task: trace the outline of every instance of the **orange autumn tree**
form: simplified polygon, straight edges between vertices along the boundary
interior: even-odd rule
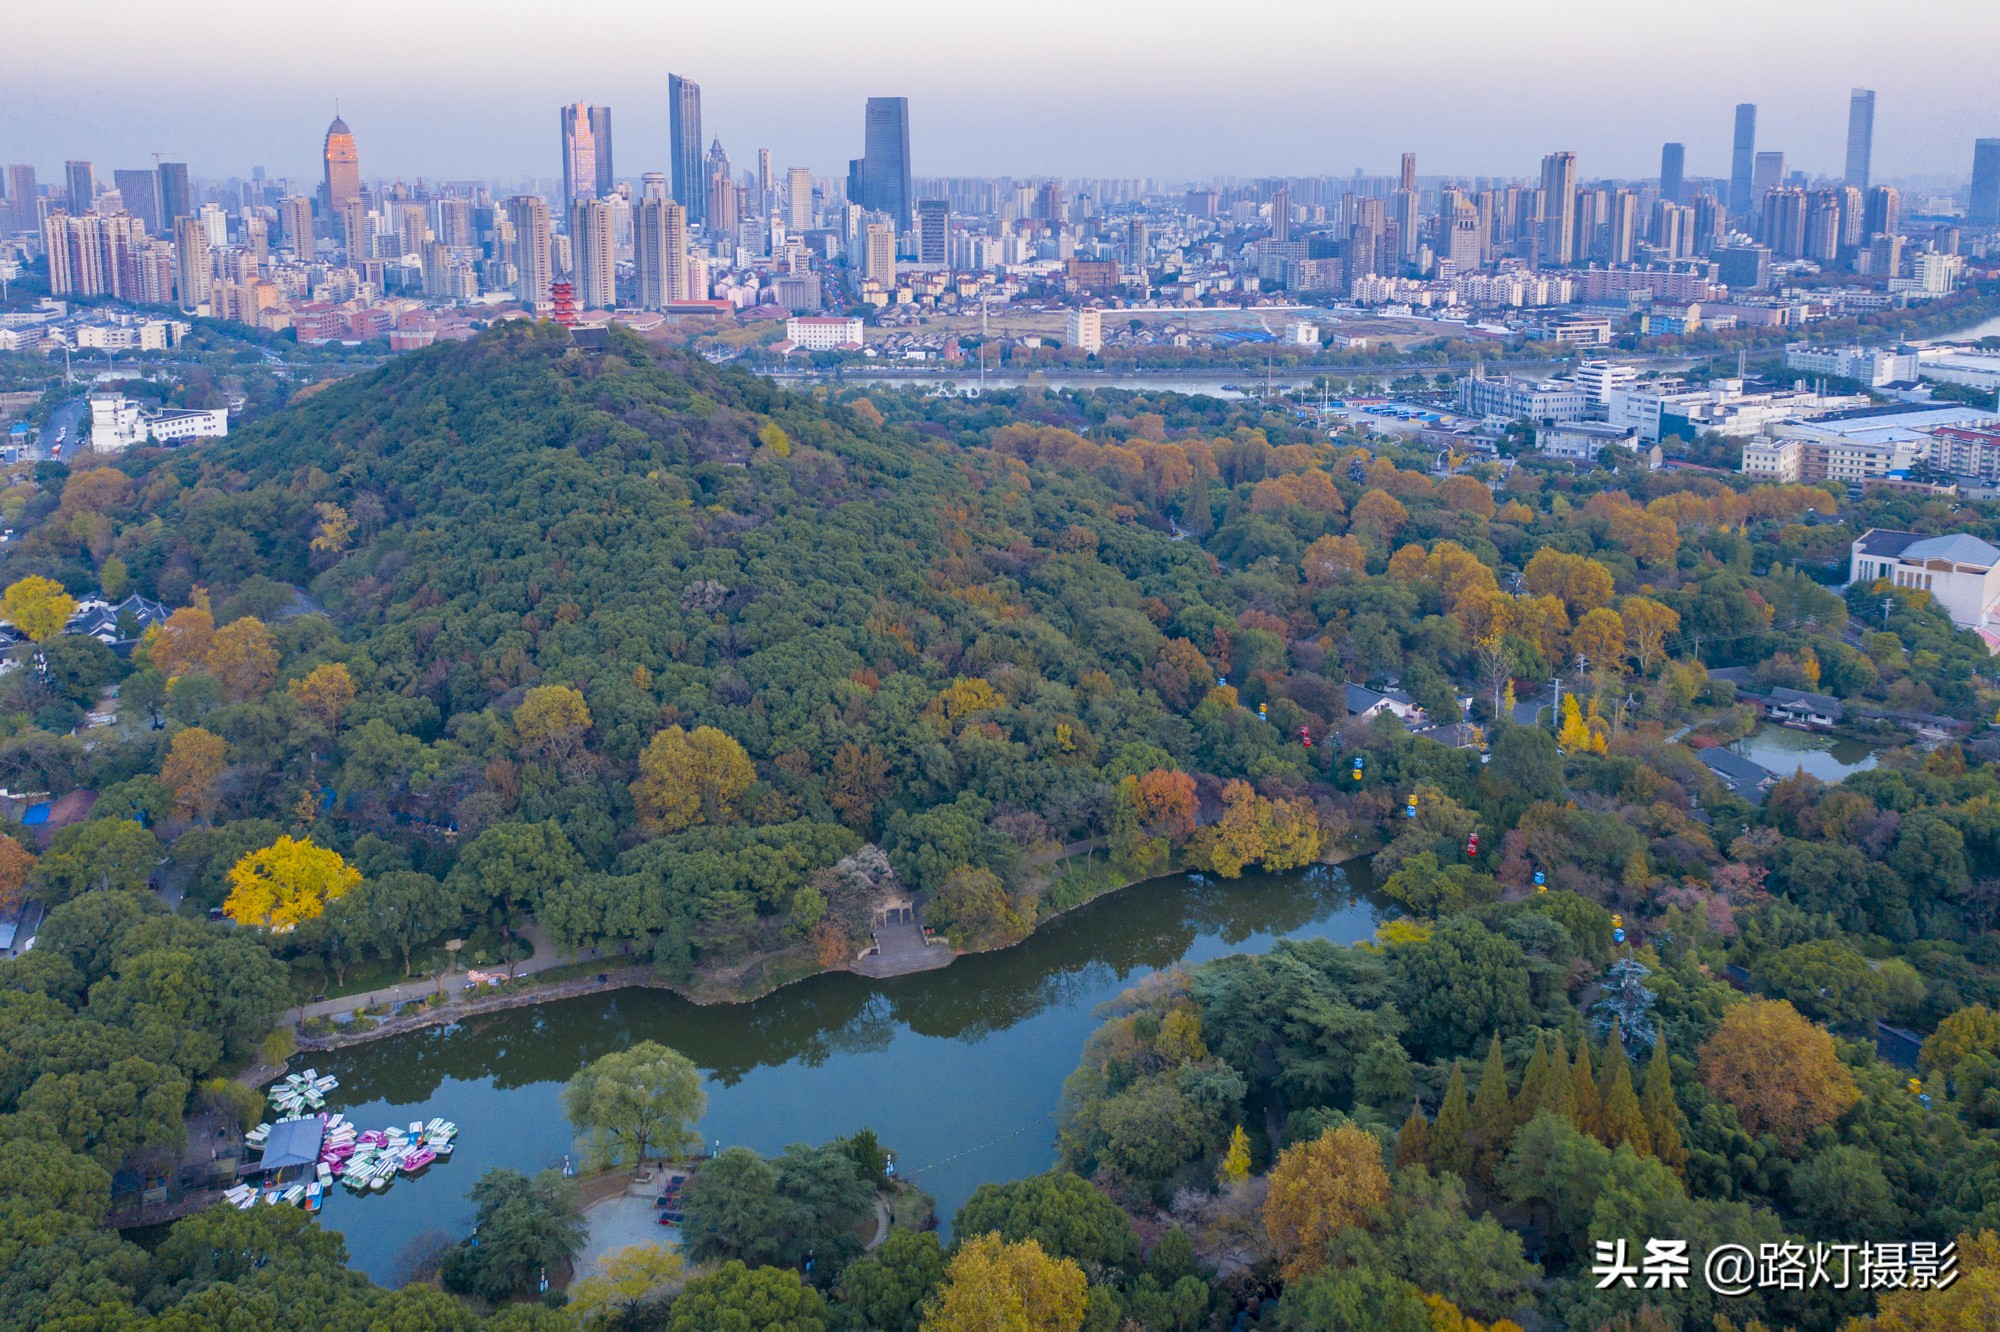
[[[329,733],[334,731],[356,695],[354,683],[346,665],[337,662],[320,664],[305,676],[290,682],[286,689],[291,698]]]
[[[205,669],[215,630],[213,616],[205,593],[197,591],[194,604],[174,611],[163,624],[147,631],[144,640],[148,661],[169,677],[184,675],[191,671]]]
[[[741,800],[756,779],[754,766],[739,742],[717,728],[702,726],[690,733],[675,725],[656,734],[638,760],[639,776],[631,785],[641,828],[650,836],[682,831],[699,823],[721,824],[735,821]]]
[[[1311,801],[1305,798],[1274,799],[1258,795],[1248,783],[1234,779],[1224,787],[1222,817],[1190,839],[1190,862],[1198,868],[1212,869],[1225,878],[1237,878],[1246,866],[1258,864],[1271,871],[1305,867],[1319,856],[1325,840]]]
[[[214,632],[205,661],[207,671],[220,682],[231,699],[237,702],[257,698],[269,691],[275,681],[279,656],[275,637],[260,620],[247,615]]]
[[[0,835],[0,912],[10,912],[21,904],[27,878],[38,862],[37,858],[11,837]]]
[[[1815,1128],[1834,1122],[1861,1098],[1852,1076],[1841,1062],[1828,1031],[1800,1015],[1788,1001],[1755,998],[1729,1009],[1718,1028],[1699,1049],[1699,1073],[1711,1092],[1734,1107],[1745,1131],[1754,1136],[1770,1131],[1789,1150],[1796,1150]]]
[[[229,892],[223,911],[241,926],[258,926],[282,933],[321,915],[327,905],[361,884],[362,874],[348,865],[337,852],[285,835],[271,845],[244,855],[228,873]]]
[[[1351,1124],[1325,1130],[1318,1139],[1287,1147],[1269,1172],[1269,1189],[1262,1212],[1266,1232],[1279,1259],[1281,1275],[1288,1284],[1309,1277],[1326,1265],[1328,1242],[1346,1228],[1366,1225],[1371,1210],[1385,1203],[1390,1188],[1379,1142],[1369,1133]]]
[[[1194,779],[1188,773],[1156,768],[1142,775],[1125,777],[1118,787],[1118,798],[1128,806],[1140,827],[1179,844],[1194,832],[1197,825],[1198,801]]]
[[[205,822],[211,819],[220,800],[220,784],[227,769],[226,744],[223,738],[198,727],[186,727],[175,734],[161,772],[161,780],[173,791],[175,811],[189,819]]]

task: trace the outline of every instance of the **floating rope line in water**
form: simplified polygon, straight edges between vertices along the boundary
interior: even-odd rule
[[[921,1174],[1017,1137],[1054,1118],[1057,1112],[1051,1111],[1012,1131],[963,1150],[919,1168],[914,1173]]]

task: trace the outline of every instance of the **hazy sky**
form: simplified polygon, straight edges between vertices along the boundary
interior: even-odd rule
[[[511,177],[557,173],[556,106],[579,99],[613,106],[619,176],[666,167],[668,71],[703,85],[705,130],[743,167],[766,145],[777,162],[835,175],[860,151],[865,96],[909,96],[916,174],[1300,175],[1392,172],[1401,150],[1417,151],[1420,173],[1532,175],[1546,150],[1575,149],[1583,177],[1654,175],[1662,140],[1685,141],[1690,175],[1726,175],[1733,103],[1759,103],[1759,148],[1785,150],[1789,167],[1840,170],[1850,84],[1876,88],[1875,175],[1969,174],[1973,138],[2000,135],[2000,23],[1990,0],[1691,0],[1643,7],[1617,3],[1299,0],[1027,0],[973,4],[936,0],[628,2],[624,0],[354,0],[310,7],[231,0],[69,0],[15,6],[0,37],[0,161],[32,161],[48,180],[73,156],[109,169],[150,164],[155,149],[205,175],[317,175],[319,144],[336,99],[358,139],[366,177]]]

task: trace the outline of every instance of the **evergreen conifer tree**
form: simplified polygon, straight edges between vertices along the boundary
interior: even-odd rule
[[[1622,1143],[1629,1143],[1639,1154],[1651,1154],[1651,1144],[1643,1114],[1633,1083],[1630,1062],[1625,1053],[1619,1023],[1614,1019],[1605,1048],[1605,1067],[1598,1136],[1606,1145],[1615,1148]]]
[[[1593,1136],[1599,1136],[1601,1105],[1597,1082],[1593,1073],[1588,1036],[1580,1033],[1575,1061],[1571,1070],[1571,1081],[1575,1105],[1575,1115],[1573,1122],[1580,1131]]]
[[[1644,1083],[1641,1104],[1654,1155],[1678,1174],[1684,1170],[1688,1154],[1678,1126],[1679,1114],[1671,1083],[1671,1075],[1664,1034],[1656,1037]]]
[[[1462,1180],[1470,1180],[1473,1161],[1472,1120],[1462,1067],[1455,1062],[1436,1120],[1429,1129],[1427,1160],[1433,1172],[1456,1174]]]
[[[1428,1154],[1429,1124],[1422,1111],[1420,1103],[1413,1101],[1411,1113],[1399,1130],[1394,1153],[1394,1165],[1399,1170],[1414,1164],[1428,1164]]]

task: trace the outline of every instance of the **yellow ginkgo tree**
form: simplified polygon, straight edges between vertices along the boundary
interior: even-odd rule
[[[224,906],[225,913],[240,925],[262,927],[282,933],[322,914],[328,904],[359,886],[364,876],[335,851],[285,835],[271,845],[244,855],[227,874],[230,891]]]

